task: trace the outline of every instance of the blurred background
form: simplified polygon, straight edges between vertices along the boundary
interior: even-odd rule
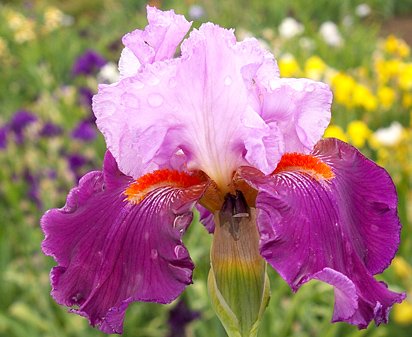
[[[117,81],[117,63],[122,48],[121,38],[126,32],[146,26],[146,1],[136,0],[44,0],[0,1],[0,215],[0,336],[17,337],[39,337],[104,336],[98,331],[90,327],[85,319],[69,313],[50,298],[49,272],[55,261],[41,253],[40,246],[43,236],[39,226],[39,218],[46,209],[63,206],[67,192],[86,171],[100,168],[105,149],[104,140],[95,128],[90,99],[96,91],[97,83]],[[270,271],[272,297],[261,327],[260,336],[286,337],[333,336],[357,337],[410,336],[412,332],[412,121],[412,59],[410,49],[412,41],[412,0],[275,0],[247,0],[159,1],[149,3],[163,9],[174,9],[194,22],[195,27],[208,20],[229,28],[235,28],[239,39],[254,35],[277,57],[282,77],[306,77],[327,82],[334,92],[333,120],[325,135],[340,138],[356,146],[366,155],[387,169],[395,181],[399,195],[399,214],[403,224],[402,239],[398,255],[385,273],[377,277],[386,282],[393,291],[408,291],[409,298],[392,310],[389,324],[360,331],[344,323],[330,324],[333,307],[333,292],[330,286],[314,282],[307,284],[296,294],[292,294],[287,285],[274,272]],[[210,237],[201,225],[194,224],[184,239],[196,266],[193,285],[187,288],[180,300],[165,306],[147,303],[136,303],[130,306],[125,319],[125,336],[195,337],[226,336],[211,308],[206,290],[206,278],[209,266]]]

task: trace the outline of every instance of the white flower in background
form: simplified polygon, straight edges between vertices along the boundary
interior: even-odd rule
[[[342,45],[343,43],[343,39],[336,24],[330,21],[325,21],[320,27],[319,32],[322,37],[327,44],[331,46],[337,47]]]
[[[299,40],[299,46],[303,49],[310,51],[314,50],[315,46],[315,44],[314,40],[308,37],[301,37]]]
[[[352,16],[350,15],[346,15],[342,20],[342,22],[343,26],[348,27],[349,27],[353,26],[354,20]]]
[[[202,18],[205,14],[204,8],[201,5],[195,4],[189,7],[189,15],[190,19],[194,20],[198,20]]]
[[[281,23],[278,28],[280,36],[286,39],[289,39],[297,35],[301,34],[304,30],[304,26],[293,18],[291,17],[286,17]]]
[[[365,3],[361,3],[363,4],[358,5],[355,10],[356,15],[362,18],[366,17],[371,14],[371,9],[369,5]]]
[[[377,140],[381,145],[388,146],[393,146],[397,144],[401,139],[403,131],[403,127],[402,126],[399,122],[395,121],[396,122],[392,122],[390,126],[386,128],[382,128],[377,130],[373,135],[375,140]]]
[[[107,62],[101,69],[97,75],[97,77],[98,81],[103,83],[110,84],[119,81],[120,77],[120,76],[117,65],[116,64],[112,62]]]

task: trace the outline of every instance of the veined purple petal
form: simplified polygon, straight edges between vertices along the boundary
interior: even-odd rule
[[[213,233],[215,228],[214,216],[213,213],[212,213],[204,207],[197,203],[196,208],[198,210],[200,217],[200,221],[204,226],[209,233]]]
[[[124,191],[133,179],[124,175],[119,171],[112,155],[108,152],[105,158],[103,171],[90,172],[81,179],[79,186],[71,191],[63,208],[48,211],[41,220],[42,228],[46,236],[42,246],[44,253],[53,256],[59,264],[51,272],[52,295],[59,304],[73,307],[73,311],[89,318],[91,324],[98,327],[106,333],[121,333],[125,311],[129,303],[135,301],[150,301],[162,303],[168,303],[175,299],[192,280],[193,264],[181,239],[192,219],[191,209],[196,201],[202,196],[205,186],[197,185],[187,189],[167,187],[157,189],[149,193],[140,203],[136,205],[125,200]]]
[[[148,64],[134,76],[125,78],[115,85],[99,87],[99,92],[94,98],[93,106],[99,128],[104,135],[109,148],[118,162],[122,172],[135,177],[159,167],[170,166],[170,162],[179,152],[183,152],[187,161],[187,167],[192,170],[199,169],[203,171],[220,186],[225,186],[230,182],[232,173],[240,164],[247,164],[252,155],[263,158],[256,165],[265,172],[271,172],[275,167],[277,162],[271,158],[280,150],[277,140],[282,138],[275,129],[267,125],[253,108],[249,98],[252,94],[250,84],[259,78],[267,80],[260,70],[260,66],[276,75],[277,69],[275,61],[252,40],[237,43],[233,32],[211,24],[203,24],[199,30],[194,30],[181,46],[182,56],[176,59]]]
[[[364,329],[374,318],[376,325],[387,321],[389,311],[394,302],[401,302],[405,295],[389,291],[384,283],[376,281],[372,275],[380,272],[388,266],[398,247],[401,226],[397,214],[397,200],[395,188],[387,172],[366,158],[351,146],[335,139],[328,139],[319,142],[312,153],[331,167],[335,176],[332,180],[318,180],[303,171],[295,170],[288,172],[283,171],[272,176],[265,176],[250,168],[243,168],[239,174],[260,191],[255,204],[259,211],[257,220],[261,238],[260,245],[261,254],[280,274],[295,291],[304,283],[312,279],[317,279],[333,285],[335,289],[335,309],[332,321],[346,321]]]
[[[165,11],[161,11],[153,7],[147,6],[147,13],[148,25],[144,31],[138,29],[125,35],[122,41],[125,46],[119,61],[119,69],[122,78],[134,75],[142,65],[168,59],[173,58],[177,47],[191,27],[191,22],[189,22],[181,15],[176,15],[173,10]]]
[[[263,94],[262,117],[266,123],[275,122],[285,140],[285,152],[293,152],[308,153],[321,138],[330,120],[331,115],[330,110],[332,102],[332,92],[327,84],[306,79],[282,78],[284,79],[273,79],[270,83],[270,88]]]

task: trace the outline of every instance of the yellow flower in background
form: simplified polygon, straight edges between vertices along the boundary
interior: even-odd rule
[[[51,7],[47,7],[44,13],[44,25],[43,29],[45,32],[49,32],[54,30],[62,26],[64,19],[65,15],[62,11],[55,7],[49,6]]]
[[[337,103],[344,105],[350,108],[353,107],[353,103],[352,98],[354,90],[356,83],[354,79],[350,76],[342,72],[338,72],[333,76],[331,78],[331,84],[334,95],[334,98]]]
[[[397,256],[393,259],[392,264],[392,268],[393,268],[396,275],[403,279],[412,278],[412,268],[404,258],[399,256]]]
[[[403,58],[408,57],[410,54],[410,49],[406,42],[404,40],[396,38],[394,35],[389,35],[385,41],[384,45],[384,49],[387,53]]]
[[[396,59],[386,60],[379,58],[375,61],[374,67],[378,78],[378,83],[382,85],[385,85],[390,79],[395,78],[402,72],[402,70],[404,63],[401,61]]]
[[[412,88],[412,63],[405,63],[402,68],[402,70],[399,74],[399,87],[404,90],[411,90]]]
[[[354,103],[357,107],[358,106],[362,107],[368,111],[371,111],[376,110],[378,103],[377,98],[376,98],[368,87],[362,84],[356,84],[354,91],[353,97]]]
[[[404,93],[402,99],[402,107],[407,108],[408,108],[412,107],[412,93]]]
[[[349,123],[347,128],[347,132],[349,139],[350,143],[354,145],[356,147],[363,147],[368,139],[372,133],[372,132],[366,124],[365,122],[358,120],[356,120]]]
[[[336,125],[329,125],[325,131],[323,138],[336,138],[346,142],[348,142],[348,138],[345,133],[343,129],[340,126]]]
[[[320,80],[324,75],[327,68],[326,64],[320,57],[316,56],[312,56],[306,60],[304,70],[305,68],[305,77],[307,77],[316,80]]]
[[[17,43],[23,43],[35,39],[36,35],[35,34],[35,22],[31,19],[26,18],[25,16],[18,12],[13,10],[7,10],[5,15],[7,24],[14,33],[14,38]]]
[[[295,58],[292,54],[285,54],[278,60],[278,64],[280,72],[281,77],[293,77],[298,76],[301,72],[301,70]]]
[[[405,301],[400,304],[395,304],[393,308],[393,315],[394,321],[398,323],[399,324],[407,325],[412,323],[412,304],[407,301]]]
[[[377,94],[379,101],[379,102],[385,109],[389,109],[394,103],[396,99],[396,94],[395,90],[387,86],[383,86],[378,88]]]

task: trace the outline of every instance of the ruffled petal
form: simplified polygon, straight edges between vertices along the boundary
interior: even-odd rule
[[[117,84],[109,86],[100,86],[98,95],[94,97],[93,106],[99,128],[105,136],[107,144],[117,161],[122,172],[135,177],[154,169],[153,165],[159,167],[165,166],[169,167],[171,158],[176,158],[176,153],[183,152],[187,162],[187,168],[202,170],[221,187],[229,184],[234,170],[241,164],[246,164],[249,160],[266,172],[272,171],[277,163],[272,158],[279,147],[275,140],[279,138],[252,107],[249,83],[254,77],[263,81],[264,76],[259,72],[260,66],[269,69],[271,63],[274,76],[277,70],[274,60],[252,40],[237,43],[233,32],[211,24],[205,24],[198,30],[194,30],[181,46],[182,56],[176,59],[146,65],[136,76],[125,78]],[[265,159],[253,161],[250,151]]]
[[[333,285],[335,289],[335,309],[332,321],[345,321],[364,329],[374,318],[376,325],[387,321],[389,310],[394,303],[403,301],[405,295],[389,291],[384,283],[376,281],[372,275],[383,270],[393,257],[399,244],[400,226],[397,214],[396,191],[388,173],[366,158],[351,146],[335,139],[329,139],[318,142],[312,154],[321,159],[331,167],[335,177],[329,180],[314,177],[311,173],[296,169],[281,172],[272,176],[266,176],[251,168],[243,168],[237,173],[259,191],[255,205],[259,211],[257,221],[261,237],[260,250],[262,255],[296,291],[302,284],[312,279],[317,279]]]
[[[58,303],[71,307],[73,311],[88,318],[91,324],[98,327],[106,333],[121,333],[125,311],[129,303],[136,301],[150,301],[162,303],[168,303],[175,299],[192,280],[192,273],[194,266],[181,239],[192,219],[192,206],[203,194],[205,186],[201,184],[185,189],[166,187],[153,190],[137,205],[125,200],[124,191],[132,181],[131,177],[125,176],[119,171],[112,155],[108,152],[105,158],[103,172],[91,172],[82,178],[78,187],[71,190],[64,208],[49,210],[40,221],[46,237],[42,246],[44,253],[53,256],[58,264],[51,272],[52,295]]]
[[[147,13],[148,25],[144,31],[137,29],[125,35],[122,41],[126,48],[132,52],[141,65],[148,64],[157,61],[169,59],[173,57],[178,46],[190,28],[192,23],[186,20],[184,16],[175,14],[174,10],[164,11],[159,10],[154,7],[147,6]],[[131,54],[126,53],[122,53],[122,57],[132,60]],[[121,59],[120,64],[129,64],[133,67],[133,62],[123,62]]]
[[[331,114],[330,110],[332,101],[332,92],[327,84],[307,79],[303,79],[283,78],[284,79],[273,79],[270,83],[270,89],[263,94],[262,117],[266,123],[276,123],[282,134],[285,140],[285,151],[307,153],[311,151],[313,147],[321,138],[330,121]]]

